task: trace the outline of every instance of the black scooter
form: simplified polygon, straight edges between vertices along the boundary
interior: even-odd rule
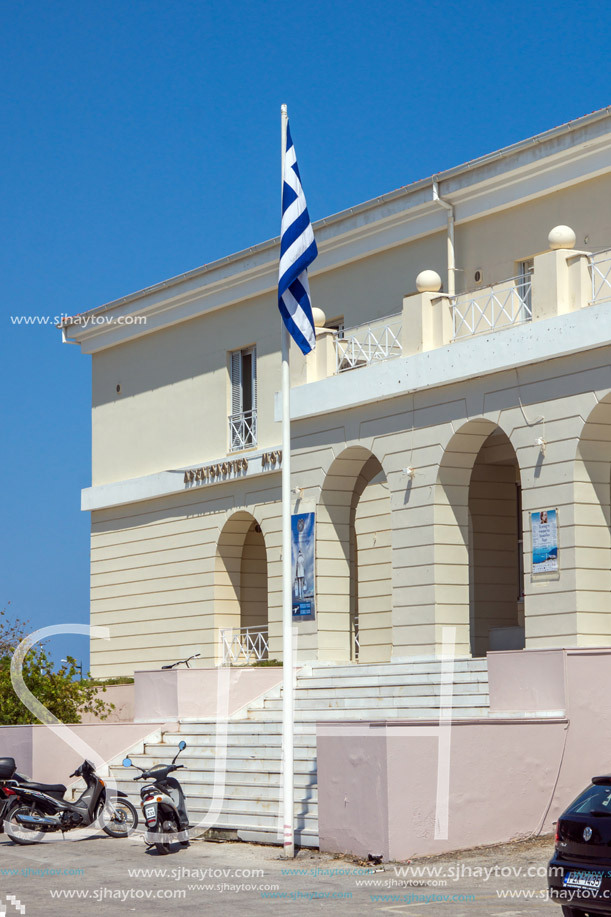
[[[184,847],[189,846],[189,821],[184,793],[178,780],[168,775],[185,766],[174,764],[178,756],[187,746],[185,741],[181,741],[171,765],[158,765],[147,771],[133,764],[130,758],[124,758],[123,767],[136,767],[142,772],[133,780],[143,780],[152,781],[143,786],[140,792],[142,807],[147,828],[145,839],[149,846],[155,846],[158,852],[163,855],[170,853],[172,844],[178,842]]]
[[[5,831],[14,843],[25,845],[41,842],[46,835],[59,831],[63,833],[69,830],[91,826],[97,821],[107,835],[118,838],[128,836],[138,825],[138,815],[135,808],[121,791],[107,791],[104,781],[99,778],[92,763],[86,760],[70,777],[83,777],[86,787],[80,797],[73,803],[64,800],[66,786],[59,784],[53,785],[15,779],[14,759],[0,759],[0,771],[2,762],[13,762],[13,778],[3,778],[2,791],[7,798],[3,814]]]

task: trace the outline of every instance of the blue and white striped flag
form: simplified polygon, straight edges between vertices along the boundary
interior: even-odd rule
[[[305,355],[315,347],[315,333],[307,274],[307,269],[318,253],[302,187],[294,147],[287,121],[286,149],[284,155],[284,181],[282,195],[281,243],[278,292],[279,308],[287,330]]]

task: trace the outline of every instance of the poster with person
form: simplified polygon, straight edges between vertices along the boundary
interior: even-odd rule
[[[558,542],[557,509],[548,509],[531,513],[532,545],[532,574],[555,572],[559,570],[558,557]]]
[[[315,578],[314,574],[315,556],[315,513],[301,513],[292,515],[291,529],[292,539],[292,611],[294,620],[310,620],[315,618]]]

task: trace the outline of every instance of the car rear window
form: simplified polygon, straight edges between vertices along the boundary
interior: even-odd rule
[[[597,811],[603,813],[608,812],[611,817],[611,785],[591,785],[576,799],[566,811],[566,814],[589,814],[593,811]]]

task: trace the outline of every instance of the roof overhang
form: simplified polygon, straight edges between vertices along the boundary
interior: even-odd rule
[[[455,205],[456,224],[473,220],[611,171],[611,108],[607,108],[402,188],[314,223],[319,255],[309,274],[314,277],[342,265],[445,229],[447,215],[432,199],[433,180],[439,182],[441,196]],[[278,237],[62,321],[61,327],[65,339],[77,342],[84,353],[93,353],[274,290],[276,286],[279,241]]]

